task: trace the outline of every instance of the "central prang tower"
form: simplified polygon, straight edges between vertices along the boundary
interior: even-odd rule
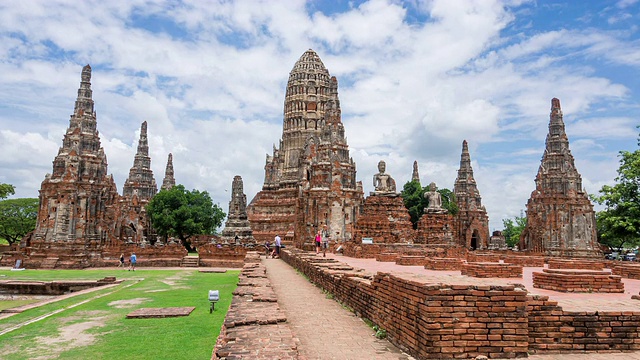
[[[548,256],[583,257],[600,257],[601,253],[597,239],[595,213],[587,192],[583,189],[581,176],[577,170],[570,150],[559,99],[555,98],[551,100],[551,108],[549,130],[546,140],[545,149],[537,175],[535,179],[536,188],[532,193],[527,205],[527,223],[520,239],[520,249],[536,253],[543,253]]]
[[[282,137],[277,148],[274,146],[272,155],[267,155],[263,188],[251,202],[248,208],[248,214],[254,236],[258,242],[271,241],[278,234],[286,241],[300,247],[306,242],[312,241],[314,232],[327,228],[331,240],[351,239],[355,219],[363,198],[362,186],[356,182],[356,165],[350,157],[341,116],[337,79],[331,76],[317,54],[311,48],[301,56],[290,73],[285,96],[283,130]]]

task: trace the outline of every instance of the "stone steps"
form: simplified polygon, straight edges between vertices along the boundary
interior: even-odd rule
[[[47,258],[42,262],[41,267],[43,269],[54,269],[59,259],[60,258]]]
[[[185,256],[182,260],[180,267],[199,267],[199,257],[197,256]]]

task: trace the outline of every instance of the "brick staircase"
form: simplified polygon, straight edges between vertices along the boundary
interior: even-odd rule
[[[41,267],[43,269],[54,269],[59,259],[60,258],[47,258],[42,262]]]
[[[199,265],[199,257],[197,256],[185,256],[182,260],[180,267],[198,267]]]

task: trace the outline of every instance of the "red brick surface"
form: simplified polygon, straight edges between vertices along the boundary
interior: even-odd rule
[[[563,269],[543,269],[543,272],[533,272],[533,287],[565,292],[592,292],[615,293],[620,293],[624,292],[624,285],[621,281],[621,277],[616,275],[612,275],[611,271],[597,270]]]
[[[427,359],[471,358],[480,355],[507,357],[526,356],[528,346],[526,308],[526,290],[515,286],[431,285],[404,279],[385,273],[372,274],[353,270],[346,272],[330,270],[325,263],[320,263],[315,259],[295,250],[283,251],[283,259],[306,275],[313,282],[330,292],[339,300],[353,309],[356,314],[370,320],[385,330],[391,342],[418,358]]]
[[[425,256],[415,255],[404,255],[406,256],[401,256],[396,260],[396,264],[398,265],[413,266],[424,266],[426,262],[426,260]]]
[[[523,268],[521,265],[500,263],[482,262],[470,262],[462,265],[461,272],[462,275],[480,278],[522,278]]]
[[[520,256],[506,255],[501,257],[505,263],[522,265],[528,267],[544,267],[545,261],[544,257],[536,256]]]
[[[549,269],[582,269],[601,270],[605,268],[605,264],[604,261],[593,260],[583,259],[571,259],[553,258],[549,258],[548,263]]]
[[[396,260],[402,255],[400,255],[397,253],[381,253],[376,255],[376,260],[382,262],[396,262]]]
[[[246,258],[246,262],[240,274],[238,286],[234,292],[231,306],[227,314],[211,359],[237,359],[241,358],[254,359],[298,359],[297,342],[287,323],[285,314],[278,306],[277,300],[267,276],[265,267],[261,264],[259,255],[255,252],[248,252]]]
[[[462,259],[456,258],[427,258],[424,267],[425,269],[447,271],[452,271],[461,270],[464,262]]]
[[[624,278],[640,280],[640,264],[632,264],[626,263],[628,264],[616,264],[612,267],[612,271],[614,275],[620,276]]]

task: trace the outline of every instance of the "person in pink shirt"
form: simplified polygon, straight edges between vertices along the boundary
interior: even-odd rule
[[[321,245],[322,238],[320,230],[318,230],[316,235],[315,238],[316,253],[317,255],[320,253]]]

